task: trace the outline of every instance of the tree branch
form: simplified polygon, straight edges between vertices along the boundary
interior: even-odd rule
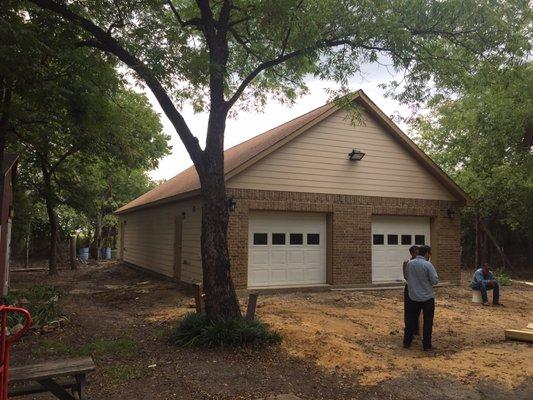
[[[384,51],[393,52],[393,50],[388,48],[377,46],[368,45],[355,43],[355,42],[345,39],[330,39],[321,41],[314,45],[288,53],[281,55],[274,59],[261,63],[243,80],[230,99],[227,101],[228,109],[232,107],[246,88],[260,73],[269,68],[271,68],[281,64],[291,59],[301,56],[305,54],[309,54],[319,49],[335,47],[342,45],[348,45],[354,48],[358,47],[370,50]]]
[[[80,150],[80,147],[73,145],[51,166],[50,171],[53,174],[62,163],[70,156],[74,154]]]
[[[178,10],[177,9],[173,3],[172,0],[166,0],[166,2],[169,6],[180,26],[185,27],[190,26],[194,26],[200,29],[201,29],[202,25],[202,20],[199,18],[191,18],[190,20],[184,21],[181,17]]]
[[[60,15],[65,19],[82,28],[93,36],[97,42],[90,42],[91,46],[115,55],[119,59],[135,71],[151,90],[174,127],[185,146],[195,165],[200,165],[201,159],[202,151],[197,138],[193,135],[180,112],[176,109],[170,97],[159,81],[156,79],[148,67],[140,60],[128,51],[116,40],[108,33],[96,25],[91,21],[77,14],[64,5],[55,2],[51,0],[29,0],[44,9],[46,9]]]

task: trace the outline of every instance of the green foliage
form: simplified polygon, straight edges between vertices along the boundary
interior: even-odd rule
[[[496,271],[495,275],[496,279],[501,286],[506,286],[511,285],[511,280],[512,280],[511,276],[507,273],[503,271]]]
[[[56,319],[58,315],[57,305],[63,294],[62,290],[52,286],[36,285],[28,288],[12,291],[6,296],[6,303],[10,305],[26,308],[30,313],[32,317],[33,325],[40,326],[44,325]],[[9,326],[12,327],[19,323],[24,323],[24,318],[18,314],[9,314]]]
[[[501,243],[527,254],[527,247],[533,240],[533,195],[533,161],[531,129],[533,125],[533,64],[517,59],[513,65],[507,67],[483,64],[478,73],[463,79],[461,92],[451,96],[438,96],[431,101],[431,109],[427,116],[416,122],[421,145],[439,165],[443,167],[476,202],[476,209]],[[471,238],[473,234],[473,211],[467,210],[464,216],[466,236]]]
[[[243,318],[221,318],[213,320],[209,319],[206,315],[187,314],[179,323],[171,335],[170,342],[177,346],[183,347],[187,346],[210,347],[248,347],[259,348],[274,344],[281,343],[281,337],[278,333],[273,331],[265,324],[256,320],[251,321]]]
[[[12,91],[7,132],[7,150],[20,155],[17,191],[17,210],[13,233],[14,245],[21,249],[29,242],[36,245],[49,232],[38,232],[41,227],[49,227],[50,212],[56,213],[58,221],[59,235],[63,237],[80,229],[91,230],[98,215],[111,215],[113,210],[145,192],[152,184],[145,172],[156,167],[160,158],[169,153],[168,136],[163,133],[158,114],[153,111],[146,96],[131,89],[118,71],[116,62],[100,53],[80,46],[79,32],[52,15],[33,9],[27,10],[24,2],[8,1],[0,4],[0,84]],[[108,232],[116,232],[116,220],[109,216],[105,221],[109,224]]]

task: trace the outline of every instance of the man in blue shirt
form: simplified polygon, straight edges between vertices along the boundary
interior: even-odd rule
[[[408,325],[404,335],[403,345],[407,348],[411,345],[420,313],[422,310],[424,319],[423,326],[423,346],[424,350],[428,350],[432,349],[432,341],[431,341],[433,321],[435,306],[435,293],[433,288],[438,282],[438,276],[434,267],[429,261],[431,248],[428,246],[420,246],[417,257],[409,262],[406,267],[406,275],[408,287],[408,293],[410,301],[408,303]]]
[[[481,292],[484,306],[489,306],[490,304],[488,300],[487,290],[493,290],[493,305],[496,306],[500,305],[499,300],[499,285],[494,275],[490,270],[489,264],[485,261],[482,265],[482,267],[477,269],[474,274],[470,286],[473,290],[478,290]]]

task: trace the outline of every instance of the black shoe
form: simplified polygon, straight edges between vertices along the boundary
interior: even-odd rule
[[[410,343],[408,344],[404,342],[403,345],[403,347],[407,349],[410,348],[411,344]]]
[[[423,347],[423,350],[426,351],[432,351],[437,350],[432,346],[428,346],[430,347]]]
[[[416,330],[413,334],[415,335],[413,336],[420,336],[420,333],[417,331]]]

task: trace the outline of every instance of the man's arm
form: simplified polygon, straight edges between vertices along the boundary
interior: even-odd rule
[[[402,266],[403,276],[406,281],[407,279],[407,267],[408,261],[406,261],[408,260],[404,261]]]
[[[436,270],[432,264],[430,262],[428,268],[428,273],[430,282],[433,286],[437,285],[439,280]]]
[[[483,279],[483,277],[482,273],[478,270],[476,270],[473,276],[472,281],[472,286],[476,285],[477,284],[482,283]]]

